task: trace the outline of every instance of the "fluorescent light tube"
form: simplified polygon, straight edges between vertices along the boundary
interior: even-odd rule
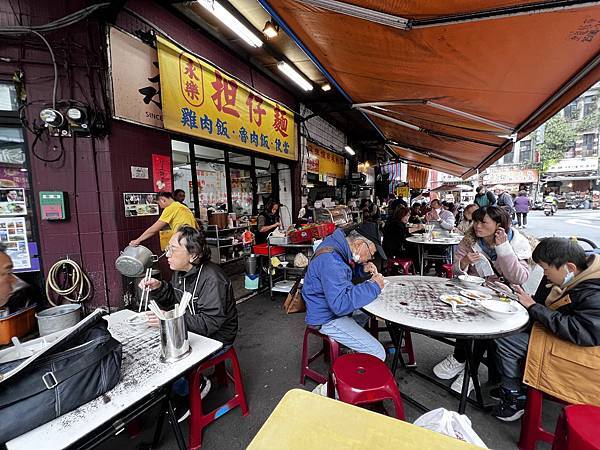
[[[305,91],[311,91],[313,88],[312,84],[308,81],[301,75],[292,67],[284,61],[280,61],[277,65],[278,69],[301,88]]]
[[[262,40],[244,25],[219,3],[215,0],[197,0],[199,4],[209,11],[218,19],[252,47],[261,47],[263,44]]]
[[[352,156],[356,155],[355,154],[355,151],[349,146],[347,145],[343,148],[345,148],[346,152]]]

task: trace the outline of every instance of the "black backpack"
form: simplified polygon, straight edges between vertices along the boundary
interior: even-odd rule
[[[0,364],[0,443],[3,443],[75,409],[112,389],[119,382],[122,356],[122,344],[112,337],[103,318],[101,313],[98,311],[85,320],[58,343],[15,374],[8,373],[24,362],[23,359]]]

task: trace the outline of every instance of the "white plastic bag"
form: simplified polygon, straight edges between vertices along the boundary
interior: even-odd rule
[[[488,448],[472,428],[470,419],[465,415],[461,415],[456,412],[448,410],[444,408],[438,408],[427,413],[419,417],[413,424],[442,434],[453,437],[483,448]]]
[[[302,253],[297,253],[294,259],[294,267],[301,268],[303,268],[307,266],[309,261],[307,257]]]

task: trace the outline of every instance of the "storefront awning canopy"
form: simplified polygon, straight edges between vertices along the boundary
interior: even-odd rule
[[[513,141],[529,134],[600,78],[600,2],[558,0],[541,2],[501,0],[429,0],[378,1],[374,0],[259,0],[342,90],[356,109],[360,110],[379,130],[391,150],[403,160],[466,178],[487,167],[512,149]]]

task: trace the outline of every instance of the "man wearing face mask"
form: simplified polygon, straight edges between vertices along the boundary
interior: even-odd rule
[[[528,310],[534,326],[529,331],[497,339],[497,366],[502,378],[500,387],[489,394],[501,400],[492,413],[499,419],[505,421],[514,421],[523,415],[526,398],[524,387],[521,380],[525,358],[527,362],[523,379],[530,385],[570,403],[581,403],[596,404],[600,402],[600,386],[589,381],[597,375],[592,362],[600,360],[600,255],[587,257],[583,249],[574,241],[562,238],[545,238],[536,247],[532,256],[533,260],[543,268],[545,277],[552,284],[547,286],[542,282],[533,298],[517,286],[513,286],[521,304]]]
[[[306,323],[354,351],[373,355],[385,361],[385,351],[381,343],[364,329],[369,316],[358,311],[377,298],[384,286],[383,276],[377,272],[375,265],[371,262],[376,252],[385,260],[385,254],[383,250],[377,225],[373,223],[363,223],[353,231],[337,230],[323,241],[313,256],[304,279],[302,294],[307,309]]]

